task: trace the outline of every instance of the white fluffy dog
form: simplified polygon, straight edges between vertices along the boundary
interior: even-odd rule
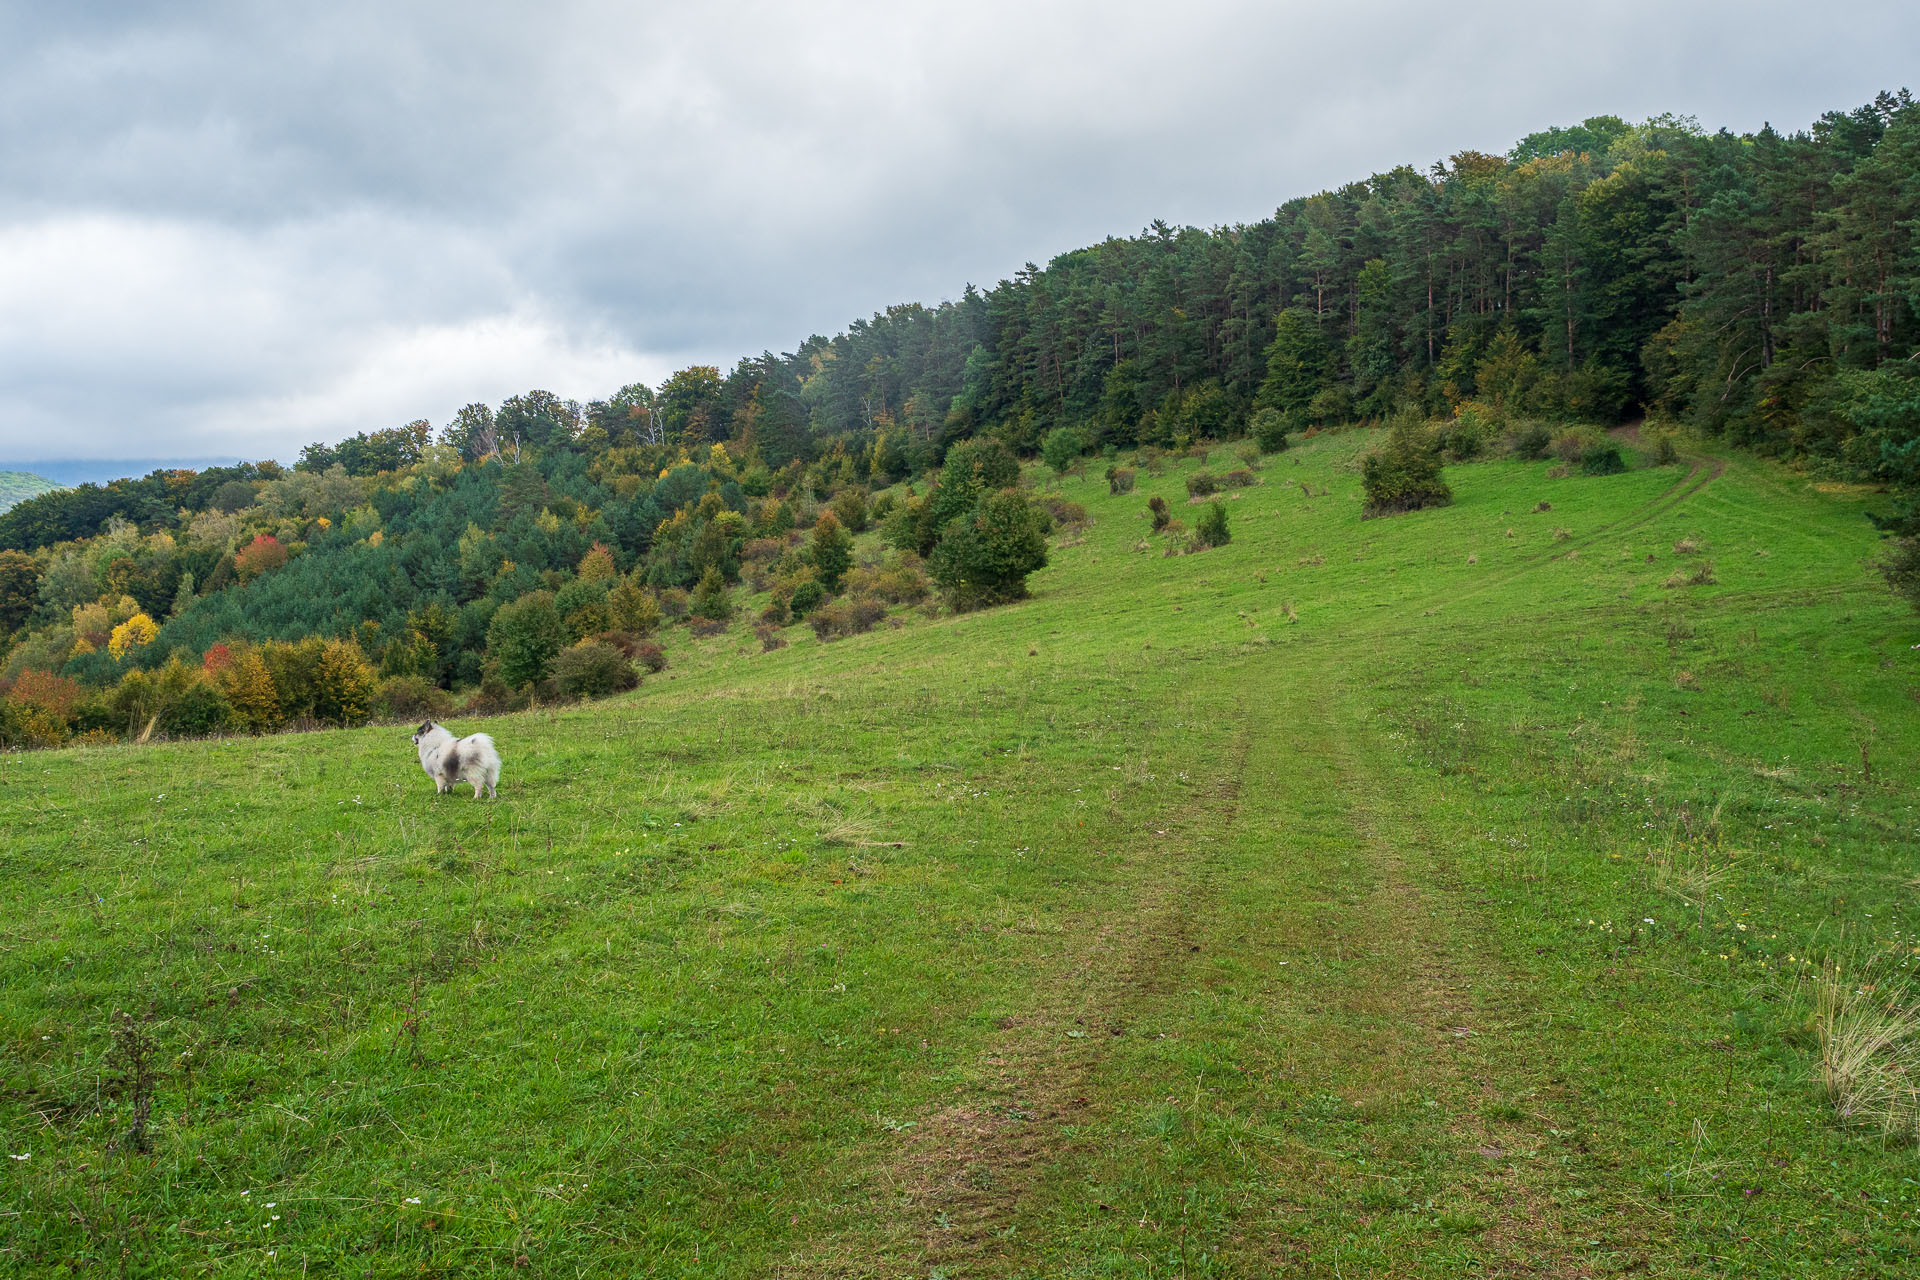
[[[479,799],[483,786],[489,799],[494,798],[502,762],[491,738],[483,733],[457,739],[444,727],[428,720],[412,736],[423,769],[435,783],[438,793],[444,794],[463,781],[474,786],[473,799]]]

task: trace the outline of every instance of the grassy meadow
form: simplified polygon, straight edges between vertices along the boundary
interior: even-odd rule
[[[1058,482],[1092,519],[1060,539],[1028,602],[956,618],[909,610],[871,634],[762,653],[749,628],[671,648],[672,666],[629,697],[485,722],[506,761],[497,804],[434,795],[402,728],[0,756],[0,1275],[186,1276],[1170,1277],[1544,1275],[1908,1275],[1920,1266],[1920,1163],[1899,1098],[1843,1116],[1821,1086],[1820,986],[1869,1008],[1902,992],[1920,943],[1909,916],[1920,858],[1917,624],[1873,572],[1872,496],[1711,450],[1614,476],[1550,478],[1548,462],[1450,466],[1455,506],[1362,523],[1356,431],[1298,444],[1230,497],[1231,545],[1169,558],[1142,513],[1158,493],[1190,524],[1182,460],[1116,498],[1097,475]]]

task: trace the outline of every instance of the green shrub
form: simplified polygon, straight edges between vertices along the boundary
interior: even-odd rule
[[[1005,490],[983,496],[974,512],[947,525],[930,564],[931,575],[953,609],[964,611],[1022,598],[1027,594],[1026,577],[1047,563],[1047,548],[1039,517],[1030,503],[1018,492]]]
[[[1171,514],[1165,499],[1155,494],[1149,500],[1149,510],[1151,514],[1153,532],[1158,533],[1165,529],[1171,519]]]
[[[656,674],[666,668],[668,663],[664,650],[658,642],[642,640],[636,647],[631,659],[647,671]]]
[[[828,593],[839,591],[841,578],[852,565],[852,538],[836,515],[830,511],[822,513],[814,530],[809,549],[814,570],[822,585]]]
[[[835,497],[830,505],[839,523],[848,531],[856,534],[864,531],[868,526],[870,513],[865,489],[856,486],[844,489]]]
[[[1251,434],[1255,443],[1262,452],[1271,454],[1283,451],[1288,447],[1287,435],[1288,425],[1286,417],[1277,409],[1264,408],[1254,414],[1249,424]]]
[[[621,581],[608,595],[607,604],[612,627],[641,636],[650,634],[659,627],[661,619],[661,608],[651,593],[632,580]]]
[[[1582,452],[1581,465],[1583,474],[1593,476],[1618,474],[1628,470],[1617,446],[1609,441],[1590,445]]]
[[[827,591],[817,580],[808,579],[799,583],[793,590],[789,605],[792,615],[796,618],[804,618],[812,611],[820,606],[827,598]]]
[[[1227,545],[1231,540],[1228,514],[1224,504],[1217,500],[1211,503],[1195,524],[1195,539],[1202,546],[1211,548]]]
[[[732,618],[733,612],[732,598],[724,577],[717,566],[708,566],[693,594],[690,612],[695,619],[724,622]]]
[[[1193,497],[1209,496],[1219,491],[1222,486],[1220,478],[1204,471],[1198,471],[1188,477],[1185,483],[1189,495]]]
[[[1339,425],[1350,421],[1352,417],[1351,395],[1344,385],[1337,384],[1323,388],[1314,394],[1307,407],[1308,420],[1317,425]]]
[[[442,718],[451,712],[453,704],[451,695],[420,675],[402,674],[383,679],[377,687],[374,699],[375,712],[384,719],[402,721]]]
[[[1058,475],[1063,475],[1075,465],[1087,449],[1087,438],[1077,427],[1063,426],[1048,432],[1041,443],[1041,455],[1046,464]]]
[[[1450,504],[1453,496],[1442,478],[1442,465],[1439,450],[1422,423],[1408,416],[1395,422],[1385,445],[1364,457],[1362,474],[1365,503],[1361,517],[1370,518]]]
[[[554,677],[562,695],[571,698],[597,698],[634,688],[639,684],[639,677],[626,657],[612,645],[597,639],[587,639],[567,648],[558,655],[554,665]]]
[[[1523,460],[1536,461],[1544,459],[1552,446],[1553,436],[1545,424],[1535,421],[1521,424],[1511,434],[1509,449],[1514,456]]]
[[[1133,492],[1137,473],[1133,469],[1110,466],[1106,472],[1110,495],[1121,495]]]
[[[104,699],[104,714],[115,730],[133,739],[143,735],[150,724],[156,732],[169,737],[203,737],[243,730],[245,724],[220,690],[200,667],[186,665],[177,655],[156,671],[130,671]]]
[[[499,677],[508,687],[516,689],[545,680],[551,675],[553,661],[569,639],[564,622],[555,608],[553,594],[537,590],[501,606],[494,614],[487,631],[487,655],[495,663]]]

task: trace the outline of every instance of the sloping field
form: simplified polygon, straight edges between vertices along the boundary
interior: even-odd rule
[[[1810,987],[1826,961],[1893,992],[1914,955],[1916,626],[1874,575],[1865,501],[1745,458],[1700,457],[1611,477],[1549,479],[1544,462],[1452,467],[1453,508],[1361,523],[1354,433],[1296,447],[1229,502],[1235,541],[1199,556],[1163,557],[1139,513],[1160,492],[1191,522],[1178,467],[1117,498],[1097,479],[1064,482],[1094,517],[1016,607],[932,620],[762,655],[745,628],[690,649],[631,698],[489,723],[507,763],[498,804],[435,797],[400,729],[0,757],[1,1272],[24,1275],[1057,1276],[1908,1275],[1915,1253],[1916,1153],[1823,1097]],[[148,1151],[127,1138],[152,1075]]]

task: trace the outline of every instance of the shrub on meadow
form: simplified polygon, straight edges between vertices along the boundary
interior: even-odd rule
[[[731,594],[724,577],[717,566],[708,566],[693,594],[690,612],[693,619],[724,623],[732,618],[734,610]]]
[[[1227,545],[1231,540],[1228,514],[1224,504],[1217,500],[1211,503],[1195,524],[1194,540],[1201,548],[1213,548]]]
[[[570,638],[564,622],[555,608],[553,594],[537,590],[501,606],[495,612],[487,630],[487,655],[496,663],[499,676],[511,687],[518,688],[547,679],[551,674],[554,660]]]
[[[1365,500],[1362,518],[1371,518],[1450,504],[1452,493],[1442,478],[1442,465],[1438,448],[1423,423],[1408,415],[1396,421],[1385,444],[1363,459],[1362,477]]]
[[[1109,466],[1106,471],[1106,477],[1109,483],[1109,493],[1116,496],[1133,492],[1136,479],[1135,469]]]
[[[668,662],[664,649],[658,642],[643,640],[636,645],[632,658],[635,663],[649,673],[657,673],[667,668]]]
[[[804,618],[827,599],[827,592],[820,582],[811,577],[800,582],[793,588],[790,600],[790,611],[795,618]]]
[[[450,694],[421,675],[405,674],[384,678],[378,684],[374,700],[376,712],[383,719],[399,721],[415,721],[440,718],[452,712],[453,701]]]
[[[1191,497],[1202,497],[1209,496],[1219,491],[1221,487],[1221,480],[1212,474],[1204,471],[1198,471],[1186,478],[1186,489]]]
[[[1599,476],[1623,473],[1628,469],[1617,446],[1610,442],[1598,442],[1588,446],[1581,455],[1581,466],[1583,474],[1590,476]]]
[[[1152,520],[1152,528],[1154,532],[1158,533],[1166,529],[1172,517],[1167,503],[1164,498],[1155,495],[1150,498],[1148,507]]]
[[[1508,449],[1512,455],[1522,460],[1537,461],[1547,457],[1553,442],[1552,434],[1545,424],[1534,421],[1519,424],[1511,430]]]
[[[629,579],[618,583],[606,597],[611,626],[619,630],[642,636],[651,634],[661,623],[661,607],[651,592]]]
[[[806,621],[822,642],[870,631],[886,615],[886,607],[882,602],[869,598],[848,598],[833,601],[815,610]]]
[[[1248,425],[1254,442],[1263,453],[1271,454],[1287,450],[1288,423],[1284,414],[1273,408],[1263,408],[1255,413]]]
[[[627,657],[612,645],[597,639],[586,639],[562,651],[555,660],[554,679],[562,696],[575,699],[599,698],[634,688],[640,683],[640,677]]]
[[[829,594],[840,590],[841,579],[853,563],[852,538],[836,515],[829,511],[821,514],[809,544],[811,562],[821,584]]]
[[[1039,515],[1023,494],[1010,489],[984,495],[971,517],[956,519],[947,526],[929,564],[932,578],[940,587],[950,607],[963,611],[1023,598],[1027,595],[1026,576],[1047,564],[1047,545]]]

